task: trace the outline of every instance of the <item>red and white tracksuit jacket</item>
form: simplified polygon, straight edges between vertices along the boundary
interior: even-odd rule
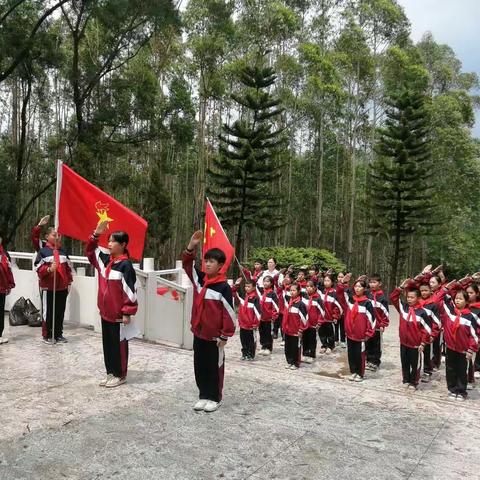
[[[444,311],[445,315],[442,320],[444,331],[444,337],[446,346],[451,350],[461,353],[470,352],[476,352],[478,349],[477,321],[474,315],[468,307],[461,310],[457,309],[451,296],[443,289],[443,300],[440,307]]]
[[[375,291],[371,290],[367,292],[367,296],[371,301],[374,308],[376,321],[376,330],[380,330],[380,328],[387,328],[389,325],[389,303],[387,298],[382,290]]]
[[[5,294],[15,287],[14,279],[11,267],[10,256],[7,251],[6,252],[0,244],[0,294]],[[2,311],[0,314],[4,315]]]
[[[337,296],[342,306],[345,313],[345,332],[347,337],[351,340],[360,342],[366,340],[374,335],[376,324],[375,312],[371,301],[366,296],[358,297],[344,284],[337,284]]]
[[[308,328],[308,315],[307,308],[300,295],[293,299],[291,299],[290,294],[285,294],[285,307],[282,322],[282,330],[286,335],[293,336],[297,336],[306,329]]]
[[[239,305],[237,313],[239,327],[245,330],[252,330],[258,328],[261,316],[261,305],[257,293],[254,291],[247,294],[243,299],[238,293],[236,287],[232,287],[232,291]]]
[[[417,348],[422,344],[429,344],[432,340],[431,318],[429,313],[418,303],[414,306],[410,307],[405,301],[401,300],[402,289],[397,288],[391,293],[390,298],[394,306],[399,313],[400,318],[399,325],[399,331],[400,343],[404,346],[410,348]]]
[[[325,314],[322,300],[317,292],[312,295],[308,295],[308,293],[302,296],[302,299],[307,308],[308,320],[308,328],[315,328],[322,323],[322,320]]]
[[[269,322],[278,318],[279,313],[280,309],[278,303],[278,297],[273,289],[267,289],[257,286],[256,288],[259,299],[260,299],[261,311],[262,312],[261,321],[265,322]]]
[[[98,239],[92,236],[89,240],[86,247],[86,254],[91,264],[95,267],[98,272],[99,284],[97,303],[101,318],[110,323],[115,323],[122,319],[123,315],[135,315],[138,308],[137,298],[135,286],[136,280],[136,275],[132,263],[128,258],[120,257],[116,260],[111,258],[110,254],[98,247]]]
[[[198,298],[204,284],[206,274],[194,266],[195,252],[191,252],[184,251],[182,255],[182,264],[185,271],[193,285],[194,297],[193,302],[191,324],[191,330],[195,336],[204,340],[211,341],[221,339],[226,341],[228,338],[233,336],[235,331],[235,312],[233,306],[233,300],[231,288],[228,283],[224,281],[208,285],[203,302],[203,307],[200,311],[197,306]]]
[[[324,314],[320,321],[321,324],[326,323],[337,322],[341,318],[343,311],[342,307],[340,303],[337,299],[336,292],[334,288],[329,288],[321,287],[318,291],[323,304],[324,310]]]
[[[47,242],[44,246],[41,247],[37,254],[34,264],[39,280],[40,288],[44,290],[53,291],[55,285],[55,290],[58,291],[67,290],[72,281],[72,274],[73,266],[64,248],[61,247],[57,249],[51,244]],[[57,272],[49,272],[48,270],[55,258],[57,256]]]

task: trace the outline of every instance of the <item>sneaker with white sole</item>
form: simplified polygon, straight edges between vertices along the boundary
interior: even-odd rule
[[[271,355],[272,353],[272,351],[268,349],[266,349],[264,355],[267,356]]]
[[[290,364],[286,364],[285,367],[285,369],[290,369]]]
[[[57,342],[51,338],[44,337],[42,341],[44,341],[42,342],[49,345],[53,345]]]
[[[467,390],[471,390],[475,389],[475,383],[468,383],[467,386]]]
[[[301,362],[305,362],[304,363],[306,362],[306,358],[308,357],[304,356],[301,356]]]
[[[4,344],[8,343],[9,339],[8,341],[8,338],[4,337],[0,337],[0,344]]]
[[[431,374],[427,373],[423,373],[421,378],[421,382],[425,383],[429,383],[431,380]]]
[[[353,380],[355,382],[363,382],[364,380],[365,379],[361,376],[357,374],[356,374]]]
[[[349,381],[355,381],[356,375],[358,374],[351,374],[348,378]]]
[[[209,400],[205,399],[199,399],[195,404],[193,408],[196,411],[203,411]]]
[[[321,354],[325,354],[327,350],[327,349],[322,347],[319,352]]]
[[[217,402],[210,400],[208,400],[204,408],[204,411],[208,413],[214,412],[215,411],[220,407],[221,403],[222,402]]]
[[[285,342],[283,339],[280,343],[280,346],[285,346]]]
[[[475,371],[474,374],[474,378],[476,379],[480,379],[480,371]]]
[[[312,357],[306,357],[305,359],[305,363],[311,364],[313,363],[315,359]]]
[[[457,394],[453,392],[449,392],[448,395],[449,398],[455,399],[457,396]]]
[[[332,349],[328,348],[325,350],[325,354],[328,355],[332,353]]]
[[[55,339],[57,343],[68,343],[68,339],[66,338],[62,335],[60,337],[56,337]]]
[[[347,347],[346,342],[341,342],[340,344],[341,348],[345,348],[344,349]]]
[[[113,376],[107,382],[105,386],[107,388],[114,388],[119,386],[125,383],[126,382],[126,378],[125,377],[121,378]]]
[[[293,364],[291,365],[290,366],[290,370],[298,370],[299,368],[297,365]]]
[[[103,380],[99,382],[99,386],[101,387],[105,387],[107,383],[113,376],[113,374],[108,374]]]

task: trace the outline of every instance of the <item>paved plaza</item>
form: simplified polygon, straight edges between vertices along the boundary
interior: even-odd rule
[[[443,367],[430,384],[422,384],[418,392],[405,391],[401,385],[397,320],[395,316],[384,338],[384,363],[378,373],[370,373],[363,384],[353,384],[340,377],[347,373],[346,350],[342,349],[296,371],[285,370],[283,351],[277,340],[272,358],[260,357],[253,363],[241,361],[238,335],[227,346],[225,397],[222,408],[211,414],[193,412],[192,407],[197,395],[193,374],[192,352],[139,341],[131,341],[128,383],[116,389],[107,389],[96,386],[104,374],[100,334],[81,328],[67,328],[68,345],[47,346],[40,341],[40,330],[27,327],[6,328],[10,343],[0,347],[0,480],[99,479],[192,479],[363,479],[478,479],[480,451],[480,394],[474,389],[466,403],[447,399]]]

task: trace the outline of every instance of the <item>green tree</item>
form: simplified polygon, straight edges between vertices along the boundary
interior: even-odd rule
[[[390,91],[385,101],[387,105],[385,127],[379,130],[379,138],[375,148],[378,156],[371,168],[371,184],[370,188],[371,216],[370,225],[374,233],[384,233],[392,243],[392,256],[390,276],[390,286],[395,285],[398,279],[399,266],[412,235],[431,229],[433,223],[429,216],[435,207],[431,197],[432,189],[431,177],[432,173],[430,134],[430,119],[428,105],[428,98],[425,94],[427,74],[420,66],[405,64],[406,73],[404,78],[395,78],[395,88]]]
[[[274,70],[266,64],[265,58],[261,55],[254,66],[245,66],[241,73],[241,82],[244,87],[241,92],[232,94],[232,99],[240,106],[241,116],[232,125],[224,124],[224,134],[220,135],[219,156],[214,159],[212,167],[209,171],[212,181],[212,185],[208,192],[225,224],[236,226],[236,239],[235,244],[237,255],[243,258],[245,237],[248,233],[247,228],[255,227],[273,229],[282,225],[282,218],[278,211],[279,201],[266,194],[266,187],[281,175],[282,165],[279,161],[279,156],[285,146],[285,140],[282,128],[277,128],[275,122],[282,114],[281,100],[273,96],[269,90],[275,83],[276,77]]]

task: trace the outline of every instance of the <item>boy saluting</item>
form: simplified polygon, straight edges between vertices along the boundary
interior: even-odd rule
[[[194,353],[194,368],[196,383],[199,390],[199,400],[194,406],[194,410],[199,411],[212,412],[218,409],[222,401],[224,374],[224,362],[225,358],[224,349],[228,338],[233,336],[235,330],[233,301],[231,289],[227,282],[226,275],[221,270],[226,260],[225,252],[217,248],[209,249],[204,256],[205,272],[199,270],[194,264],[197,246],[203,241],[203,232],[199,230],[193,234],[187,247],[182,256],[183,267],[194,287],[194,295],[191,319],[191,327],[194,337],[193,347]]]

